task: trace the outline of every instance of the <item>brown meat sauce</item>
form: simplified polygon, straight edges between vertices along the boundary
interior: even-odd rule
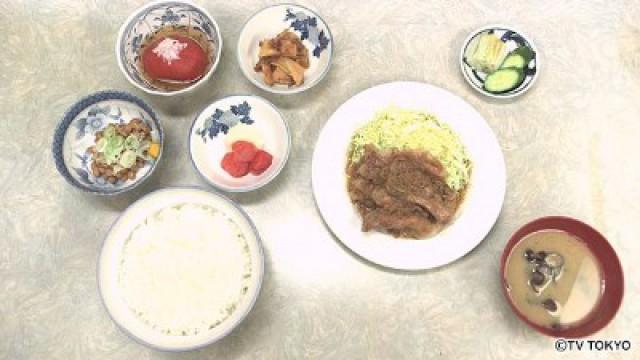
[[[372,145],[366,145],[363,156],[355,163],[349,163],[347,167],[347,185],[349,196],[363,219],[362,228],[365,232],[375,230],[388,233],[396,237],[421,238],[438,232],[453,219],[464,195],[464,191],[454,191],[445,183],[446,171],[439,161],[424,151],[406,150],[390,150],[380,151]]]

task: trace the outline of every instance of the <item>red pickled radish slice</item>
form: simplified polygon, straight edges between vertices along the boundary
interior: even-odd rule
[[[267,152],[259,149],[254,158],[249,165],[249,169],[251,173],[255,175],[259,175],[265,172],[271,165],[273,160],[273,156]]]
[[[249,162],[238,161],[233,152],[226,153],[221,162],[221,167],[228,173],[233,177],[237,178],[245,176],[249,173]]]
[[[232,146],[232,150],[236,157],[239,161],[250,162],[253,160],[256,155],[258,150],[254,144],[250,142],[241,140],[233,143]]]

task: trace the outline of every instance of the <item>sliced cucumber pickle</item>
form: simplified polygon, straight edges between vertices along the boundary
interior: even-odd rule
[[[515,68],[524,69],[527,65],[527,63],[522,55],[515,53],[517,54],[511,54],[506,57],[500,68],[502,69],[507,68]]]
[[[499,94],[510,91],[518,87],[523,81],[525,77],[523,70],[518,68],[503,68],[505,69],[500,69],[488,75],[485,80],[484,85],[485,90],[492,93]]]
[[[534,58],[534,54],[532,50],[524,46],[520,46],[507,55],[507,56],[501,65],[500,69],[510,68],[514,68],[525,69],[528,65],[530,61]]]

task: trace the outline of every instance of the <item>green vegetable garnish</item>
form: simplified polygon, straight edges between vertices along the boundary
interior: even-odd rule
[[[372,121],[357,131],[351,141],[349,157],[352,162],[357,162],[364,153],[364,145],[371,144],[381,150],[388,149],[411,150],[425,150],[440,161],[446,170],[446,182],[451,189],[458,190],[464,188],[469,181],[471,169],[471,162],[462,143],[459,138],[449,126],[441,122],[433,115],[418,111],[390,107],[377,113]]]
[[[125,140],[124,145],[125,148],[129,150],[137,151],[140,146],[140,141],[137,136],[133,135],[129,135]]]
[[[120,157],[119,161],[119,165],[123,167],[124,168],[130,168],[135,164],[137,156],[135,152],[130,150],[125,150]]]
[[[107,164],[112,166],[115,173],[121,170],[130,168],[135,164],[138,157],[144,158],[144,151],[148,149],[149,145],[149,141],[142,141],[138,135],[130,134],[125,138],[117,132],[115,125],[109,125],[103,130],[102,137],[96,143],[95,147],[98,152],[96,158]]]
[[[125,140],[123,136],[119,135],[116,135],[108,139],[109,145],[107,146],[111,146],[115,148],[120,148],[120,149],[124,148],[124,142]]]
[[[121,149],[111,147],[107,146],[103,153],[104,155],[105,162],[110,165],[116,163],[119,159],[121,151]]]
[[[114,126],[110,125],[111,126],[107,126],[103,132],[103,137],[108,139],[116,135],[116,130]]]
[[[144,152],[148,150],[151,144],[151,142],[147,141],[142,141],[140,144],[140,145],[136,151],[137,156],[141,158],[145,159],[149,158],[149,156],[144,154]]]

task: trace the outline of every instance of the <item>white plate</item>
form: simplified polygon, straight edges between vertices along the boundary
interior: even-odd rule
[[[104,241],[98,263],[98,279],[99,289],[105,306],[113,321],[126,333],[139,342],[157,349],[169,351],[183,351],[196,349],[212,343],[222,338],[232,331],[246,316],[253,306],[260,291],[264,272],[264,261],[262,248],[259,236],[252,222],[242,209],[221,195],[196,188],[168,188],[151,193],[140,199],[127,208],[113,225]],[[135,227],[151,215],[162,209],[172,206],[185,203],[206,205],[222,211],[236,223],[246,238],[249,249],[253,271],[248,290],[232,314],[219,325],[211,329],[192,336],[179,336],[163,334],[154,330],[141,321],[129,308],[124,301],[117,280],[122,251],[127,239]]]
[[[195,119],[189,133],[189,151],[193,165],[206,182],[217,188],[229,192],[243,192],[255,190],[265,185],[275,178],[283,168],[289,156],[291,141],[288,126],[283,116],[272,103],[261,97],[250,95],[234,95],[217,100],[202,111]],[[257,176],[250,173],[240,178],[235,178],[228,174],[221,166],[221,160],[230,149],[225,146],[224,139],[226,135],[224,132],[209,132],[209,129],[217,123],[232,127],[243,122],[258,129],[264,141],[262,149],[270,153],[273,157],[272,165],[263,173]]]
[[[249,19],[242,28],[237,45],[237,56],[240,68],[245,76],[256,86],[266,91],[281,94],[292,94],[301,92],[310,88],[320,82],[329,71],[333,55],[333,39],[328,26],[320,16],[312,10],[302,6],[293,4],[278,4],[260,10]],[[295,32],[301,38],[302,42],[309,52],[309,67],[304,74],[304,83],[299,86],[290,87],[278,84],[270,86],[264,82],[262,73],[254,72],[254,66],[258,62],[259,42],[263,40],[273,38],[285,29]]]
[[[370,88],[351,98],[336,110],[324,127],[315,148],[312,166],[313,190],[318,207],[327,225],[341,242],[358,255],[381,266],[404,270],[420,270],[433,268],[447,264],[465,255],[482,241],[494,224],[501,210],[505,194],[506,176],[504,161],[501,149],[491,129],[477,111],[461,99],[447,91],[431,85],[414,82],[393,82]],[[438,118],[452,127],[457,133],[466,147],[473,164],[472,174],[466,196],[458,212],[456,219],[438,234],[427,239],[418,240],[400,239],[378,232],[361,232],[361,217],[351,203],[347,192],[345,173],[348,146],[355,131],[372,119],[375,113],[389,105],[420,110],[435,114]]]

